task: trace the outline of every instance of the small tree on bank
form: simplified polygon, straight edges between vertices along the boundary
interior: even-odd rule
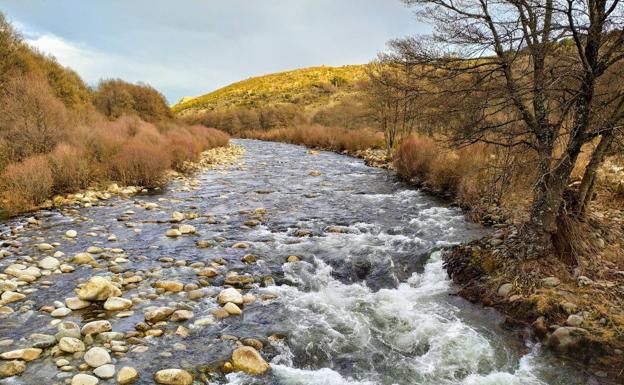
[[[533,201],[529,221],[523,232],[532,246],[522,251],[527,256],[542,255],[552,247],[551,239],[557,232],[558,218],[563,211],[581,216],[591,195],[597,168],[609,151],[614,135],[621,130],[624,117],[624,87],[622,83],[624,54],[624,5],[618,0],[403,0],[407,5],[416,7],[418,16],[434,25],[435,31],[431,37],[410,38],[394,41],[391,45],[396,58],[420,66],[419,77],[430,84],[431,100],[446,102],[437,106],[442,114],[461,116],[453,135],[457,142],[466,144],[480,142],[509,147],[524,147],[530,149],[536,158],[537,179],[533,188]],[[583,145],[599,141],[592,155],[575,202],[566,202],[563,197]]]

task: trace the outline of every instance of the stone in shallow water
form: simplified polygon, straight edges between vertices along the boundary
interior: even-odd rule
[[[39,261],[38,266],[43,269],[48,270],[53,270],[57,269],[60,265],[60,261],[54,257],[48,256]]]
[[[38,359],[42,352],[42,349],[36,348],[28,348],[24,349],[21,349],[10,351],[0,354],[0,358],[6,360],[15,360],[32,361]]]
[[[61,318],[65,317],[71,313],[73,311],[70,309],[65,307],[61,307],[52,311],[51,316],[57,318]]]
[[[167,385],[191,385],[193,381],[193,378],[191,374],[183,370],[179,369],[165,369],[158,371],[155,375],[155,381],[160,384]]]
[[[65,303],[67,307],[68,308],[72,310],[78,310],[86,308],[90,306],[91,304],[90,302],[79,299],[81,298],[75,297],[65,298]]]
[[[96,276],[89,279],[89,280],[78,292],[78,298],[87,301],[104,301],[110,297],[117,297],[121,296],[121,290],[115,286],[112,282],[103,277]]]
[[[0,363],[0,378],[5,378],[15,376],[20,374],[24,371],[26,367],[24,362],[20,361],[9,361],[11,362]]]
[[[97,368],[103,365],[109,364],[111,362],[111,358],[107,350],[103,348],[99,347],[93,347],[86,352],[84,356],[85,361],[90,367]]]
[[[53,335],[41,334],[33,334],[29,337],[32,341],[32,347],[46,349],[44,348],[50,347],[56,344],[56,339]]]
[[[229,288],[220,292],[217,299],[218,299],[219,304],[223,305],[229,302],[234,304],[239,305],[243,303],[243,297],[241,293],[237,290],[233,288]]]
[[[144,314],[144,317],[147,322],[154,323],[158,322],[163,321],[173,313],[174,309],[167,307],[160,307],[155,309],[148,311]]]
[[[227,314],[234,315],[238,315],[242,314],[242,310],[235,304],[231,302],[227,302],[223,308],[223,309],[229,313]]]
[[[268,364],[253,347],[247,346],[237,348],[233,353],[231,361],[234,368],[237,370],[253,375],[259,375],[267,372],[269,368]]]
[[[137,370],[132,367],[123,367],[118,373],[116,379],[118,384],[121,385],[128,385],[133,383],[137,381],[139,377]]]
[[[173,281],[159,281],[154,284],[154,287],[163,289],[170,292],[180,292],[183,290],[184,286],[181,282]]]
[[[105,310],[114,311],[119,311],[128,309],[132,307],[133,305],[132,301],[130,300],[119,297],[109,297],[106,301],[103,306]]]
[[[99,321],[93,321],[86,324],[82,327],[81,331],[82,335],[97,334],[105,332],[108,332],[112,330],[112,326],[109,321],[105,320],[101,320]]]
[[[171,320],[174,322],[181,322],[186,321],[190,319],[194,316],[193,312],[189,310],[176,310],[171,316]]]
[[[0,300],[0,304],[7,304],[20,301],[27,297],[24,294],[10,291],[6,291],[0,296],[1,302]]]
[[[84,343],[80,340],[76,338],[70,337],[62,337],[59,342],[59,349],[64,352],[69,353],[81,352],[85,351],[85,347]]]
[[[106,364],[95,368],[94,373],[97,377],[105,379],[111,378],[115,376],[115,366],[111,364]]]
[[[71,384],[72,385],[95,385],[99,383],[99,382],[98,378],[87,374],[81,374],[83,373],[75,375],[72,379]]]

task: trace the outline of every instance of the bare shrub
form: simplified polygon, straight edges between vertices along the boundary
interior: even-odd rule
[[[109,165],[109,168],[114,179],[126,185],[136,185],[150,188],[159,186],[163,181],[162,175],[165,170],[169,169],[171,162],[169,155],[162,146],[137,139],[132,139],[125,144]]]
[[[53,152],[48,155],[49,164],[53,177],[53,188],[55,193],[63,193],[70,192],[86,188],[89,185],[96,173],[89,156],[85,149],[76,147],[69,144],[62,143],[57,146]]]
[[[42,202],[50,196],[53,190],[53,176],[49,166],[47,160],[44,156],[33,156],[19,163],[8,165],[2,174],[1,189],[2,193],[3,207],[10,212],[15,212],[29,209]]]

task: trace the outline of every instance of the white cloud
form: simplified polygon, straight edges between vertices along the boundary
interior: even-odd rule
[[[54,56],[59,63],[76,71],[87,83],[95,84],[102,78],[121,78],[127,81],[136,82],[142,81],[159,89],[168,88],[191,88],[197,85],[197,79],[194,79],[192,73],[179,72],[161,65],[146,63],[141,58],[117,55],[92,49],[87,46],[72,42],[50,33],[46,33],[35,36],[29,32],[26,42],[33,47],[46,54]]]

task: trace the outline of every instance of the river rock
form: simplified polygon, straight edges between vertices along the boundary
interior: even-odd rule
[[[20,374],[25,371],[26,366],[24,362],[15,360],[17,361],[13,361],[5,362],[0,364],[0,379],[3,378],[12,377]]]
[[[311,172],[310,170],[309,176],[316,177],[321,176],[321,172],[317,170],[312,170]]]
[[[65,298],[65,303],[68,308],[72,310],[78,310],[86,308],[90,306],[91,304],[90,302],[79,299],[81,298],[75,297]]]
[[[61,318],[65,317],[71,313],[72,313],[72,310],[68,308],[64,307],[62,307],[54,310],[50,315],[53,317],[57,318]]]
[[[227,311],[228,314],[233,315],[238,315],[242,314],[242,310],[235,304],[231,302],[227,302],[223,307],[224,310]]]
[[[74,376],[71,381],[71,385],[96,385],[100,382],[99,381],[96,377],[86,374],[81,373]]]
[[[234,369],[253,375],[259,375],[267,372],[269,368],[268,364],[253,347],[247,346],[237,348],[233,353],[231,361]]]
[[[217,300],[218,300],[219,304],[223,305],[229,302],[233,303],[238,305],[243,304],[243,297],[241,293],[237,290],[233,288],[228,288],[221,291],[218,296]]]
[[[43,252],[53,250],[54,248],[51,244],[47,243],[41,243],[37,245],[38,250]]]
[[[504,297],[508,296],[511,292],[513,288],[513,285],[510,283],[506,283],[502,285],[501,285],[498,290],[497,293],[499,296]]]
[[[67,322],[61,322],[57,327],[58,331],[55,337],[59,342],[63,337],[81,338],[81,331],[79,326],[75,323],[66,321]]]
[[[30,336],[30,338],[32,341],[32,347],[44,349],[55,345],[57,341],[56,342],[56,338],[52,335],[35,333]]]
[[[211,278],[216,276],[219,274],[215,269],[211,268],[206,268],[201,270],[196,274],[201,277],[206,277]]]
[[[96,262],[94,257],[89,253],[83,252],[84,253],[79,253],[75,255],[72,262],[79,265],[88,264],[93,264]]]
[[[27,362],[32,361],[38,359],[42,352],[42,349],[36,348],[27,348],[25,349],[21,349],[5,352],[0,354],[0,358],[4,360],[22,360]]]
[[[113,378],[115,375],[115,366],[111,364],[106,364],[101,366],[100,366],[95,369],[94,372],[95,375],[100,378],[105,379]]]
[[[64,352],[69,353],[82,352],[86,350],[84,343],[79,339],[71,337],[62,337],[59,342],[59,349]]]
[[[116,379],[118,384],[121,385],[129,385],[135,382],[139,379],[139,374],[135,368],[131,367],[123,367],[118,373]]]
[[[155,381],[160,384],[167,385],[191,385],[193,381],[192,375],[186,371],[179,369],[167,369],[158,371],[155,375]]]
[[[111,358],[107,350],[103,348],[99,347],[93,347],[86,352],[84,356],[84,360],[90,367],[97,368],[103,365],[109,364],[111,362]]]
[[[60,261],[54,257],[48,256],[39,261],[38,266],[43,269],[48,270],[56,270],[60,265]]]
[[[24,294],[10,291],[5,291],[0,297],[0,304],[3,304],[2,305],[20,301],[27,297]]]
[[[173,238],[181,236],[183,234],[177,229],[170,229],[166,231],[165,236]]]
[[[75,230],[67,230],[65,234],[66,237],[72,239],[77,237],[77,231]]]
[[[120,297],[109,297],[106,301],[103,306],[105,310],[112,311],[120,311],[124,310],[129,309],[133,306],[133,301]]]
[[[174,311],[172,308],[166,307],[160,307],[155,309],[145,312],[144,317],[147,322],[154,323],[166,320]]]
[[[573,314],[569,316],[566,321],[566,325],[574,327],[578,327],[581,326],[584,320],[583,317],[575,314]]]
[[[173,212],[171,218],[171,222],[180,222],[184,220],[185,219],[185,215],[183,213],[176,211],[177,212]]]
[[[159,281],[154,284],[154,287],[164,289],[165,291],[174,292],[180,292],[184,289],[184,285],[180,282],[176,281]]]
[[[188,310],[176,310],[171,316],[171,320],[174,322],[181,322],[189,320],[193,318],[194,314],[192,311]]]
[[[576,327],[558,327],[551,335],[548,340],[548,345],[553,348],[561,352],[573,351],[580,346],[580,344],[584,341],[584,337],[590,333],[587,330]]]
[[[560,284],[560,280],[556,277],[552,276],[551,277],[543,278],[541,281],[541,282],[544,287],[551,288],[558,286]]]
[[[88,323],[83,326],[81,330],[81,334],[84,335],[97,334],[112,331],[112,326],[110,322],[106,320],[100,320],[98,321],[93,321]]]
[[[192,234],[196,233],[196,228],[193,226],[188,224],[184,224],[179,227],[179,230],[181,234]]]
[[[114,285],[111,281],[99,276],[96,276],[89,279],[89,280],[78,292],[78,298],[88,301],[104,301],[110,297],[117,297],[121,296],[121,290]]]

